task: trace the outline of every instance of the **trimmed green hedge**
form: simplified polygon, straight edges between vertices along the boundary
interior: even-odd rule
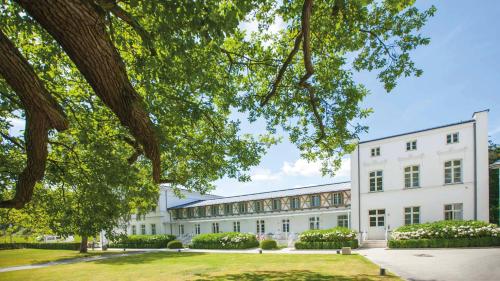
[[[356,238],[355,240],[340,242],[311,242],[297,241],[295,244],[295,248],[298,249],[340,249],[344,247],[358,248],[358,241]]]
[[[262,240],[260,243],[260,248],[266,250],[276,249],[278,248],[277,243],[275,240],[269,239],[265,239],[267,240]]]
[[[225,233],[201,234],[194,237],[190,246],[188,247],[195,249],[245,249],[258,247],[259,243],[256,238],[255,235],[251,234],[232,232],[227,232]]]
[[[436,221],[438,222],[408,225],[400,227],[394,230],[391,236],[394,240],[434,239],[451,239],[464,238],[469,239],[483,237],[500,237],[500,229],[497,225],[479,221]]]
[[[60,243],[4,243],[0,244],[0,249],[20,249],[24,248],[43,249],[48,249],[69,250],[79,250],[80,248],[80,243],[70,243],[62,242]]]
[[[481,247],[500,246],[500,237],[479,237],[477,238],[466,238],[444,239],[419,239],[397,240],[389,240],[388,243],[389,248],[438,248],[461,247]]]
[[[173,240],[173,241],[168,242],[167,247],[169,249],[182,249],[183,247],[183,245],[181,241],[177,240]]]
[[[108,246],[111,248],[166,248],[169,242],[175,240],[176,237],[173,235],[169,235],[166,234],[162,235],[131,235],[127,237],[112,243]]]

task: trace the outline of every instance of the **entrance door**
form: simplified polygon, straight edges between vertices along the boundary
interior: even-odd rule
[[[369,215],[369,226],[368,235],[367,239],[372,240],[384,240],[385,238],[386,226],[386,220],[385,209],[375,209],[373,210],[369,210],[368,217]]]

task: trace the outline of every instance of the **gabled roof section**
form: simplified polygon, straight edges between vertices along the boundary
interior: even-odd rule
[[[195,207],[222,204],[266,199],[283,197],[304,195],[308,194],[312,194],[345,190],[349,190],[351,188],[350,181],[343,182],[326,184],[320,185],[308,186],[264,192],[249,194],[206,200],[198,201],[176,206],[168,209],[174,209],[190,207]]]

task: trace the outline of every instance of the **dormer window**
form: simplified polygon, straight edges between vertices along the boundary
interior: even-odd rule
[[[410,141],[406,143],[406,151],[412,151],[417,149],[417,141],[415,140],[411,141]]]
[[[447,144],[451,144],[458,143],[459,141],[459,134],[457,131],[456,133],[448,134],[447,135],[446,140]]]
[[[380,147],[375,147],[377,148],[372,148],[371,151],[371,156],[373,157],[380,156]]]

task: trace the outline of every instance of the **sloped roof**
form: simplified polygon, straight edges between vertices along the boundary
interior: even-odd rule
[[[247,201],[258,200],[291,196],[295,196],[309,194],[314,194],[318,193],[338,191],[343,190],[348,190],[351,188],[349,180],[348,182],[343,182],[327,184],[286,189],[266,192],[248,194],[228,197],[219,198],[207,200],[202,200],[181,205],[175,206],[168,209],[173,209],[189,207],[195,207],[219,204],[231,203],[238,202]]]

